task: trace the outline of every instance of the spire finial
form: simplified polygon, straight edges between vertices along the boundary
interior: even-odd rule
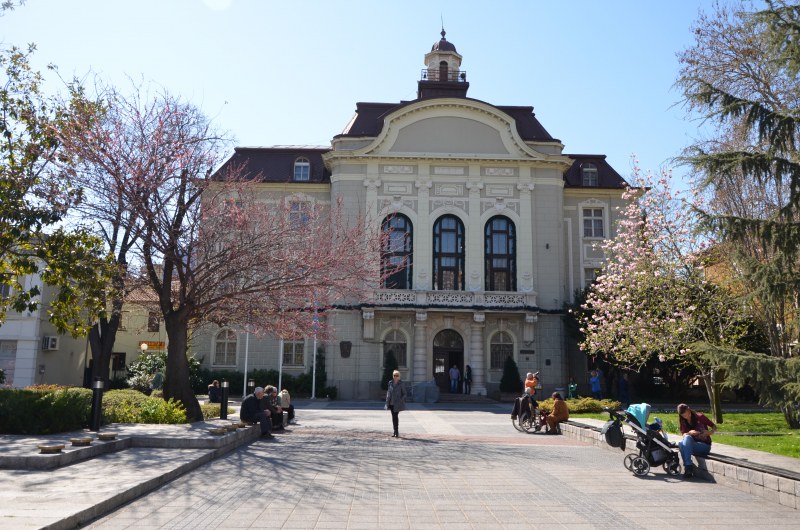
[[[441,32],[442,39],[445,39],[446,31],[444,30],[443,23],[443,17],[444,16],[440,15],[442,29]]]

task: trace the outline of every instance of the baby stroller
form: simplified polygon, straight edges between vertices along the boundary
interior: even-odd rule
[[[601,432],[612,447],[620,447],[624,452],[625,448],[625,439],[621,429],[623,423],[629,426],[636,435],[636,448],[639,453],[630,453],[625,456],[624,463],[626,468],[638,476],[645,476],[650,470],[651,466],[662,466],[668,475],[678,475],[680,471],[679,454],[675,451],[676,445],[668,441],[661,428],[661,422],[657,418],[654,423],[647,425],[647,419],[650,413],[650,404],[643,403],[629,406],[626,411],[615,411],[607,408],[603,409],[610,414],[611,419],[604,426]]]

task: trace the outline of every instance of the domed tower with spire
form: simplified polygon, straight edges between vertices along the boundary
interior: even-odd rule
[[[456,50],[455,45],[446,39],[446,31],[442,28],[441,39],[433,44],[430,52],[425,55],[424,60],[427,67],[422,72],[421,78],[418,84],[417,99],[423,99],[439,97],[465,97],[470,84],[466,80],[466,72],[460,69],[462,57]]]

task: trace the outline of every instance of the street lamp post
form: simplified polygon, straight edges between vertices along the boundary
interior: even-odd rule
[[[220,405],[220,418],[224,420],[227,419],[228,399],[229,386],[229,382],[224,378],[221,383],[222,393]]]

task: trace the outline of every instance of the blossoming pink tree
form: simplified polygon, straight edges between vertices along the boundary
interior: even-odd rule
[[[719,389],[716,373],[701,357],[693,353],[689,345],[697,341],[734,344],[746,333],[741,306],[730,294],[707,280],[704,270],[711,242],[696,231],[697,222],[691,203],[699,199],[686,197],[686,193],[673,190],[669,171],[656,176],[644,174],[635,166],[633,180],[635,186],[626,190],[627,207],[621,208],[615,237],[604,241],[602,246],[606,259],[605,267],[590,291],[578,316],[584,338],[580,346],[587,353],[600,355],[614,365],[637,370],[655,356],[661,361],[670,360],[694,368],[703,379],[716,417],[721,420],[717,397]]]
[[[226,141],[197,108],[166,93],[151,96],[137,89],[130,97],[113,90],[104,93],[100,105],[86,104],[68,151],[86,162],[80,175],[87,193],[83,211],[85,221],[93,221],[117,259],[118,274],[113,292],[118,298],[135,286],[142,286],[153,293],[153,303],[162,315],[169,341],[166,371],[163,387],[165,398],[176,398],[186,406],[189,419],[203,419],[190,383],[187,356],[190,329],[207,322],[223,325],[244,324],[256,332],[284,335],[310,329],[313,312],[354,301],[380,280],[379,233],[368,230],[365,221],[345,216],[339,204],[312,206],[297,216],[287,201],[264,194],[259,185],[260,175],[246,174],[240,167],[214,173],[225,155]],[[114,299],[110,331],[116,332],[122,298]],[[75,105],[84,105],[87,100],[76,97]],[[112,341],[101,326],[105,340]]]

